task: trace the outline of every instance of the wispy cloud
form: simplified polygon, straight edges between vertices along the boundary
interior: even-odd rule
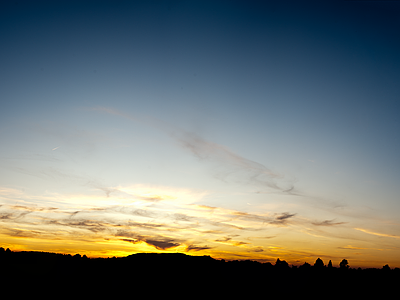
[[[381,233],[376,232],[365,229],[359,228],[353,228],[356,230],[361,231],[365,233],[377,236],[386,237],[394,238],[399,239],[400,239],[400,236],[396,235],[393,235]]]
[[[244,184],[248,184],[280,191],[291,191],[293,188],[293,180],[289,179],[284,180],[284,176],[268,168],[263,164],[250,160],[239,155],[224,146],[207,140],[195,133],[189,132],[153,118],[138,118],[111,108],[101,107],[95,107],[90,110],[102,112],[121,117],[150,126],[167,134],[183,148],[199,160],[210,164],[215,177],[226,182]]]
[[[83,219],[64,219],[62,220],[49,220],[49,224],[53,225],[57,225],[73,227],[92,231],[93,232],[102,232],[106,230],[111,226],[115,225],[103,221],[99,221]]]
[[[349,250],[366,250],[371,248],[366,248],[358,247],[350,245],[346,245],[348,246],[338,247],[337,247],[338,249]]]
[[[37,237],[43,234],[42,233],[42,232],[35,230],[24,230],[13,228],[5,228],[5,231],[9,234],[7,235],[19,238],[28,238]]]
[[[113,205],[104,205],[112,202],[106,197],[93,201],[82,196],[73,196],[75,200],[70,201],[68,194],[63,196],[64,201],[60,207],[30,205],[15,205],[5,204],[0,207],[1,234],[12,237],[26,237],[32,239],[66,240],[75,241],[84,239],[88,241],[101,239],[112,241],[124,241],[133,244],[145,244],[161,251],[165,251],[178,247],[184,251],[206,251],[212,249],[217,251],[222,247],[240,247],[254,253],[261,253],[259,246],[247,238],[262,230],[286,224],[296,214],[292,213],[272,213],[268,215],[261,215],[191,203],[181,202],[173,197],[167,197],[163,200],[156,202],[143,202],[142,200],[117,203]],[[3,195],[8,195],[13,192],[5,189]],[[187,192],[176,194],[182,196],[187,198]],[[187,241],[196,239],[196,244]],[[83,208],[77,210],[77,203]],[[149,191],[143,186],[142,190]],[[104,204],[100,203],[105,200]]]
[[[326,220],[322,221],[312,222],[310,223],[316,226],[335,226],[345,224],[348,222],[333,222],[336,220],[332,219],[334,220]]]
[[[241,246],[249,244],[248,242],[239,241],[235,240],[232,240],[232,237],[222,237],[224,238],[216,239],[215,242],[231,245],[236,246]]]
[[[257,222],[261,224],[263,224],[284,225],[288,223],[288,220],[296,215],[295,213],[290,213],[286,212],[279,214],[269,215],[265,216],[265,215],[252,214],[244,212],[239,211],[235,211],[231,214],[234,216],[241,219],[246,220]]]
[[[155,240],[149,239],[143,240],[149,245],[151,245],[155,247],[156,249],[161,250],[165,250],[171,248],[176,247],[180,245],[181,244],[173,241],[175,240],[163,238],[165,239],[161,240]]]
[[[44,180],[53,181],[57,181],[61,180],[69,182],[78,185],[83,186],[87,186],[103,191],[108,198],[112,192],[119,192],[116,188],[109,187],[102,182],[88,175],[78,175],[68,170],[57,167],[50,167],[34,168],[20,167],[11,165],[9,166],[2,166],[2,168],[5,168],[15,172],[39,178]]]
[[[168,237],[152,237],[139,235],[135,233],[129,232],[130,231],[119,230],[116,234],[117,237],[129,237],[129,239],[123,239],[121,240],[126,241],[135,244],[142,242],[154,247],[159,250],[165,250],[176,247],[181,245],[181,242]]]
[[[129,242],[135,244],[136,244],[140,242],[143,242],[149,245],[154,247],[159,250],[165,250],[176,247],[180,245],[180,243],[173,242],[173,240],[171,239],[158,240],[148,239],[135,239],[137,240],[129,239],[123,239],[121,240]]]
[[[199,251],[211,249],[214,247],[204,246],[188,245],[186,248],[186,252],[193,251]]]
[[[292,188],[292,182],[285,186],[279,186],[276,181],[284,177],[280,174],[273,171],[262,164],[253,161],[245,158],[233,152],[226,147],[222,145],[208,141],[201,137],[197,134],[181,130],[177,130],[172,133],[172,137],[176,139],[183,148],[187,150],[198,159],[213,164],[213,171],[215,176],[220,179],[229,182],[244,184],[248,184],[280,190],[284,191]]]
[[[286,225],[289,219],[295,216],[297,214],[291,214],[287,212],[285,212],[275,217],[275,220],[274,220],[270,222],[271,224],[282,225]]]
[[[269,260],[271,255],[283,257],[290,252],[291,257],[304,257],[305,254],[296,251],[280,249],[277,253],[264,247],[272,242],[274,246],[279,247],[281,242],[282,234],[287,235],[296,232],[300,233],[303,225],[312,223],[300,217],[296,219],[297,214],[292,212],[261,214],[232,210],[215,206],[213,207],[191,203],[186,203],[177,205],[171,200],[155,202],[145,202],[144,206],[128,205],[122,203],[117,205],[100,205],[96,202],[91,202],[94,206],[85,205],[85,209],[77,210],[74,203],[67,207],[57,208],[49,206],[31,206],[19,204],[14,205],[4,204],[0,207],[0,234],[8,238],[19,239],[23,238],[26,244],[28,240],[43,241],[48,240],[52,243],[66,241],[70,243],[86,243],[92,245],[93,241],[97,242],[115,244],[129,252],[137,252],[148,251],[150,246],[154,251],[169,251],[174,250],[205,253],[221,258],[264,259]],[[318,225],[311,228],[312,232],[322,230],[332,230],[336,223],[343,223],[330,220],[314,222]],[[355,240],[356,236],[335,236],[333,232],[321,233],[323,237],[332,236],[338,238]],[[385,234],[381,234],[358,228],[358,230],[384,237],[400,237]],[[354,247],[346,246],[338,249],[347,250],[359,250]],[[68,195],[64,195],[65,201],[69,202]],[[4,194],[9,194],[13,191],[5,190]],[[81,203],[85,202],[85,198],[80,198]],[[291,226],[287,232],[287,225]]]

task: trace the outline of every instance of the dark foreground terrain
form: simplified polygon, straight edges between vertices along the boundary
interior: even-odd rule
[[[211,299],[241,296],[263,298],[307,295],[325,297],[338,295],[344,298],[364,296],[380,296],[389,295],[400,286],[400,269],[390,269],[388,265],[380,269],[355,269],[349,268],[346,261],[338,268],[326,265],[319,258],[313,266],[307,263],[298,267],[288,265],[285,261],[277,260],[275,264],[250,261],[231,261],[217,260],[207,256],[191,256],[178,253],[170,254],[142,253],[120,258],[89,258],[79,255],[70,255],[42,252],[13,252],[0,247],[0,283],[3,288],[3,292],[9,289],[19,294],[40,292],[42,296],[53,296],[57,297],[69,294],[76,294],[80,298],[101,296],[102,298],[125,294],[130,298],[146,297],[151,299],[160,297],[187,298],[206,296]]]

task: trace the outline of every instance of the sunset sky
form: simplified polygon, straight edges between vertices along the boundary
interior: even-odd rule
[[[1,1],[0,10],[0,246],[16,251],[27,250],[85,254],[90,257],[126,256],[138,252],[181,252],[193,255],[209,255],[218,259],[248,259],[274,263],[278,257],[296,266],[320,257],[326,265],[330,259],[335,267],[345,257],[351,267],[400,267],[400,3],[395,1],[295,1]]]

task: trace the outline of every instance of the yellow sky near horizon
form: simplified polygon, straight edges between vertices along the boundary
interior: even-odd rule
[[[113,192],[107,196],[95,192],[91,195],[57,195],[53,193],[31,196],[20,190],[5,188],[0,189],[0,198],[3,204],[0,208],[0,246],[16,251],[27,250],[87,255],[89,257],[101,257],[124,256],[141,252],[179,252],[194,255],[209,255],[218,259],[247,259],[274,262],[278,258],[285,260],[294,265],[300,265],[305,262],[312,263],[320,256],[326,264],[330,259],[336,265],[344,258],[348,259],[351,266],[364,267],[380,267],[388,263],[393,267],[400,267],[400,260],[397,255],[397,248],[400,244],[399,237],[361,228],[354,228],[347,222],[309,219],[282,209],[278,214],[275,209],[270,211],[249,205],[247,211],[242,211],[202,204],[207,197],[212,197],[212,191],[199,191],[161,186],[132,185],[124,187],[120,186],[111,188]],[[289,204],[287,208],[293,208],[293,204]]]

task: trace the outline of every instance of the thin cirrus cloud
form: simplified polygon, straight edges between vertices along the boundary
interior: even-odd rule
[[[38,178],[48,181],[53,182],[61,181],[76,184],[80,186],[87,186],[104,192],[107,197],[110,197],[110,194],[116,192],[120,193],[123,191],[120,191],[115,188],[111,188],[106,185],[101,181],[90,176],[85,174],[79,175],[70,170],[64,169],[59,167],[47,166],[33,167],[17,166],[10,164],[8,165],[3,165],[2,168],[7,169],[14,172]]]
[[[214,165],[213,172],[215,177],[224,181],[236,183],[253,185],[282,191],[291,190],[294,186],[279,186],[276,181],[282,178],[283,176],[269,169],[263,165],[240,156],[234,153],[222,145],[208,141],[201,137],[195,133],[188,132],[181,130],[176,130],[172,135],[180,145],[190,153],[201,161],[205,161]]]
[[[265,238],[273,245],[278,245],[282,237],[289,234],[301,234],[304,224],[313,224],[315,229],[310,228],[308,234],[319,233],[319,238],[332,236],[331,232],[319,232],[322,228],[326,229],[345,224],[334,220],[312,221],[291,212],[270,213],[266,214],[253,213],[213,206],[175,201],[175,197],[166,197],[156,202],[135,199],[138,202],[119,203],[109,206],[110,200],[105,196],[87,201],[85,196],[80,197],[81,209],[77,208],[75,201],[69,201],[68,195],[64,195],[65,202],[70,204],[58,207],[22,204],[29,202],[29,196],[20,191],[15,191],[23,201],[19,204],[3,204],[0,208],[0,235],[15,239],[24,238],[29,240],[58,242],[67,241],[81,245],[88,243],[89,247],[94,243],[102,243],[106,241],[108,245],[120,245],[126,252],[137,251],[181,251],[207,253],[222,257],[243,258],[253,255],[260,255],[260,259],[268,259],[275,257],[277,253],[265,247]],[[357,228],[357,230],[383,237],[399,238],[398,237]],[[354,236],[336,236],[344,241],[350,238],[354,241]],[[12,194],[12,190],[4,189],[3,197]],[[287,251],[284,246],[278,254],[283,257]],[[132,187],[119,187],[123,190],[134,192]],[[303,260],[304,255],[299,252],[297,256]],[[142,185],[140,190],[146,190]],[[350,251],[354,249],[342,248]]]
[[[187,245],[186,252],[193,251],[199,251],[212,249],[214,247],[204,246],[199,246],[193,245],[189,245],[188,247]]]
[[[159,250],[165,250],[176,247],[181,245],[181,243],[174,242],[172,239],[168,239],[156,240],[149,238],[139,237],[141,238],[133,239],[122,239],[122,241],[130,242],[131,243],[136,244],[142,242],[154,247]]]
[[[348,222],[334,222],[334,220],[323,220],[325,221],[312,222],[310,223],[316,226],[335,226],[345,224]]]
[[[130,239],[130,243],[141,242],[158,250],[165,250],[184,245],[188,251],[198,251],[211,249],[217,247],[216,244],[224,244],[236,247],[248,246],[253,247],[250,242],[243,242],[247,235],[271,227],[285,225],[295,214],[284,213],[267,216],[253,214],[213,207],[189,204],[172,204],[167,201],[155,205],[151,202],[142,208],[138,208],[134,205],[124,205],[102,206],[98,198],[97,206],[91,207],[86,204],[85,209],[77,210],[73,201],[69,206],[59,207],[61,208],[27,205],[1,205],[0,210],[1,234],[12,237],[26,237],[42,239],[57,239],[76,240],[89,235],[94,239],[105,238],[112,240]],[[236,236],[235,240],[225,238],[227,233]],[[197,240],[197,246],[188,240]],[[50,235],[49,232],[55,232],[55,235]],[[66,196],[65,201],[69,202]],[[85,202],[82,196],[81,201]]]
[[[372,235],[383,237],[387,237],[391,238],[400,239],[400,236],[387,234],[381,233],[376,232],[365,229],[359,228],[353,228],[356,230]]]
[[[257,222],[261,222],[263,224],[267,224],[280,225],[284,226],[288,223],[289,219],[293,218],[296,214],[294,212],[293,214],[286,212],[279,214],[275,214],[272,216],[266,216],[241,212],[237,211],[239,212],[233,212],[233,215],[238,217],[242,219],[249,220]]]
[[[284,176],[272,170],[261,164],[245,158],[233,152],[226,147],[222,145],[208,141],[195,133],[186,131],[154,118],[150,118],[136,117],[111,108],[101,107],[96,107],[89,110],[101,112],[125,118],[134,122],[138,122],[157,129],[167,134],[184,149],[198,159],[212,165],[213,175],[217,178],[224,181],[229,182],[256,186],[279,191],[292,191],[294,187],[292,179],[283,180]]]

